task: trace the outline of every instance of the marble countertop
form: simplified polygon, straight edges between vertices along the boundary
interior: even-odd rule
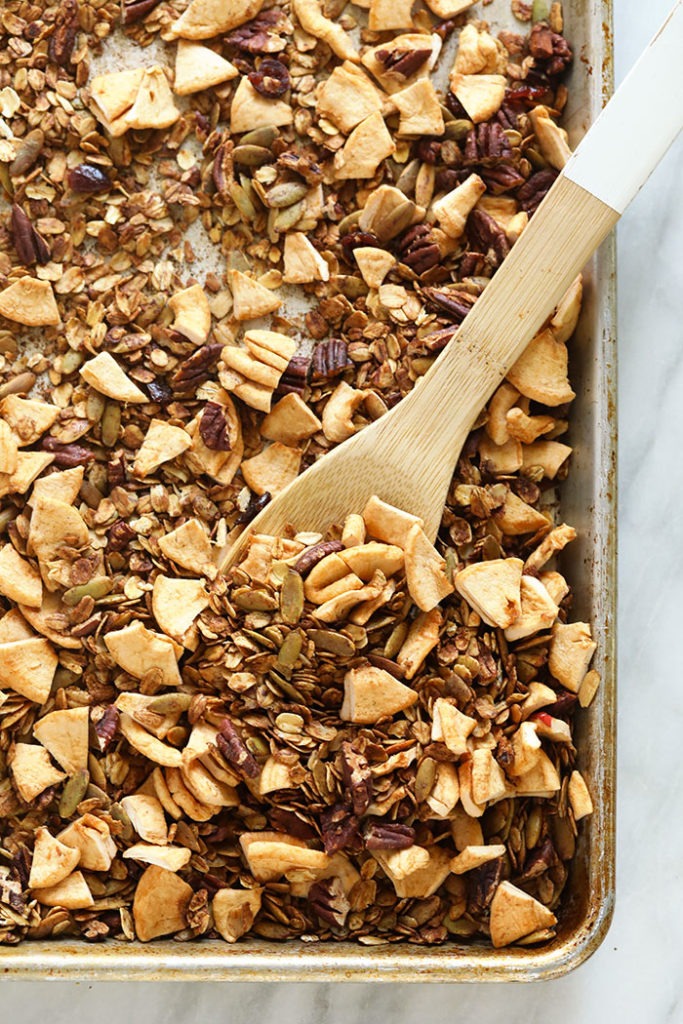
[[[683,290],[683,225],[680,187],[683,180],[683,142],[680,138],[633,204],[618,229],[619,341],[619,459],[620,463],[618,801],[617,903],[613,925],[604,943],[589,962],[562,980],[533,985],[289,985],[9,983],[2,984],[2,1020],[38,1024],[49,1014],[50,1024],[71,1024],[74,1018],[112,1024],[128,1019],[153,1024],[192,1024],[196,1022],[332,1024],[380,1020],[400,1024],[428,1019],[525,1024],[552,1019],[553,1024],[577,1024],[598,1019],[603,1024],[658,1024],[683,1022],[683,859],[683,816],[678,819],[677,798],[683,791],[683,760],[679,755],[679,729],[683,734],[683,694],[673,641],[678,634],[683,606],[683,518],[679,504],[683,486],[679,414],[683,384],[680,300]],[[618,82],[664,18],[672,0],[615,0],[616,77]]]

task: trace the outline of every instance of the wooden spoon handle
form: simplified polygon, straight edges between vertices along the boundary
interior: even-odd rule
[[[611,229],[683,126],[683,59],[683,0],[678,1],[672,13],[582,141],[506,259],[454,337],[416,390],[408,397],[425,437],[430,439],[432,463],[459,448],[478,412],[553,310],[561,296]],[[634,140],[633,126],[639,119],[648,125],[645,139]],[[454,402],[458,414],[448,414]]]

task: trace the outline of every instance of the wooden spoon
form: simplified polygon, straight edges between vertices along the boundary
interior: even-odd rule
[[[432,367],[397,407],[332,450],[291,483],[259,514],[221,560],[221,569],[230,565],[239,554],[249,532],[280,534],[289,523],[298,530],[323,532],[332,522],[341,523],[349,512],[361,512],[371,494],[423,518],[428,536],[436,537],[455,464],[476,417],[534,335],[541,328],[576,275],[610,231],[683,126],[680,98],[683,94],[683,0],[679,0],[667,20],[574,153],[507,258]],[[647,124],[646,134],[634,141],[633,124]]]

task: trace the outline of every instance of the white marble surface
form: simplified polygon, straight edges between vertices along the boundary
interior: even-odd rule
[[[683,203],[683,144],[680,139],[628,212],[619,229],[619,402],[620,512],[618,820],[617,910],[606,942],[588,963],[562,980],[529,986],[291,985],[4,983],[0,994],[0,1021],[30,1023],[70,1024],[74,1020],[111,1024],[132,1021],[136,1024],[206,1024],[217,1021],[233,1024],[352,1024],[356,1021],[387,1022],[447,1021],[573,1024],[598,1021],[602,1024],[658,1024],[683,1022],[683,759],[680,754],[683,725],[683,688],[677,659],[683,609],[683,475],[679,412],[683,387],[683,349],[681,345],[681,297],[683,293]],[[665,16],[672,0],[615,0],[617,79],[623,75]]]

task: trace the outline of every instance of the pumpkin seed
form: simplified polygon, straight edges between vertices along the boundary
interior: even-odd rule
[[[331,631],[319,629],[313,629],[308,631],[308,638],[312,640],[317,650],[327,652],[335,655],[341,658],[350,658],[354,656],[356,652],[355,646],[350,638],[341,633],[336,633]]]
[[[251,736],[246,738],[245,745],[252,755],[257,756],[268,756],[270,752],[270,748],[264,739],[258,736]]]
[[[297,631],[292,631],[285,639],[278,654],[277,665],[280,670],[292,670],[300,655],[303,643],[302,635]]]
[[[410,161],[405,167],[399,176],[395,186],[407,196],[413,195],[421,165],[421,162],[417,158]]]
[[[234,603],[241,609],[249,611],[272,611],[276,609],[278,605],[277,598],[272,594],[266,591],[260,590],[254,590],[245,586],[234,593],[233,597]]]
[[[462,142],[474,126],[472,122],[466,119],[455,119],[449,121],[445,126],[444,138]]]
[[[261,146],[244,144],[235,148],[233,152],[233,158],[236,163],[243,166],[258,167],[273,161],[274,156],[270,150]]]
[[[436,776],[437,761],[429,757],[425,757],[418,767],[415,779],[415,798],[418,802],[422,802],[427,799],[433,788]]]
[[[272,208],[281,208],[288,207],[304,198],[308,192],[308,185],[303,182],[287,182],[275,185],[267,191],[266,198],[268,205]]]
[[[256,219],[257,215],[257,211],[252,201],[243,187],[234,182],[229,185],[229,194],[235,206],[241,215],[248,221],[252,221]]]
[[[121,823],[123,830],[121,837],[124,841],[129,841],[133,839],[133,831],[132,824],[129,817],[121,804],[115,802],[110,805],[109,813],[113,819]]]
[[[148,710],[154,712],[165,715],[170,714],[183,713],[189,709],[193,697],[189,694],[181,692],[165,694],[154,698],[148,705]]]
[[[121,422],[121,409],[118,402],[108,402],[102,415],[101,424],[101,439],[103,444],[107,447],[112,447],[116,444],[119,434]]]
[[[299,573],[290,568],[280,591],[280,610],[283,621],[288,624],[294,625],[300,620],[304,607],[304,590],[303,581]]]
[[[444,918],[443,923],[449,933],[455,935],[462,937],[468,937],[474,935],[477,931],[479,927],[477,923],[465,917],[461,917],[456,920],[451,920],[448,915]]]
[[[409,628],[409,623],[405,622],[398,623],[391,633],[387,640],[383,651],[383,655],[390,660],[394,660],[396,656],[399,652],[407,636]]]
[[[264,126],[246,133],[241,138],[240,146],[259,146],[269,150],[279,133],[275,127],[271,126]]]
[[[79,804],[83,799],[87,791],[90,779],[89,771],[82,769],[68,779],[64,787],[58,806],[58,812],[61,818],[66,819],[71,817],[75,812]]]
[[[110,577],[101,576],[92,578],[88,583],[77,586],[71,588],[64,593],[62,600],[69,607],[75,607],[85,597],[91,597],[95,600],[105,596],[110,593],[113,587],[113,581]]]
[[[279,233],[283,233],[293,227],[301,218],[304,212],[305,204],[305,200],[300,200],[285,208],[274,208],[270,211],[273,213],[272,225],[274,230]]]

